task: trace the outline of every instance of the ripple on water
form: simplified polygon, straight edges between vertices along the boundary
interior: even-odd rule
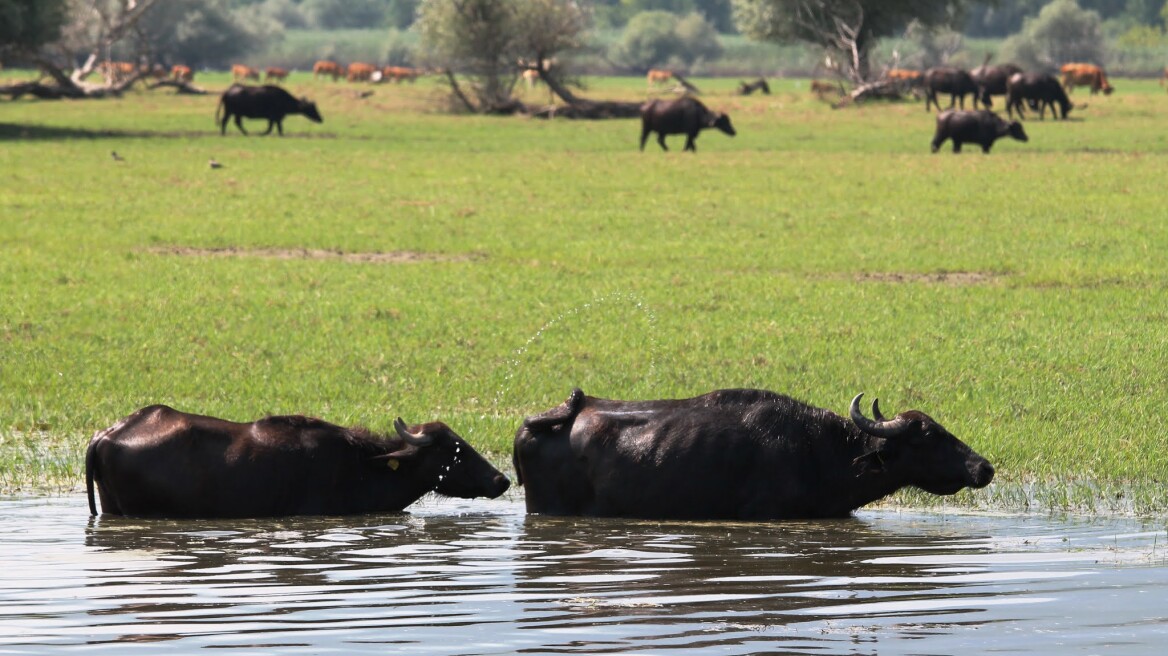
[[[852,520],[758,524],[653,522],[525,517],[518,502],[429,501],[412,514],[370,517],[180,522],[88,518],[81,498],[0,501],[0,652],[37,653],[68,646],[96,653],[231,648],[236,653],[413,653],[458,654],[563,653],[853,653],[866,651],[948,653],[1000,650],[1026,654],[1146,652],[1168,640],[1168,540],[1161,522],[865,512]]]

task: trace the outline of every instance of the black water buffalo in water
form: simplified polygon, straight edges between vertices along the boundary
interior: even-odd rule
[[[1046,107],[1051,107],[1052,118],[1059,118],[1055,105],[1061,112],[1061,118],[1065,120],[1070,111],[1074,108],[1058,79],[1049,74],[1019,73],[1010,77],[1007,83],[1007,98],[1006,102],[1008,114],[1012,119],[1015,109],[1018,113],[1020,118],[1024,118],[1023,101],[1038,109],[1041,119],[1045,118]]]
[[[1007,80],[1014,74],[1022,73],[1022,69],[1014,64],[1007,63],[993,66],[983,65],[970,71],[970,75],[978,89],[977,97],[985,109],[992,108],[992,95],[1007,95]]]
[[[187,518],[258,517],[301,515],[340,515],[373,512],[398,512],[432,490],[442,495],[466,498],[500,496],[508,487],[510,481],[448,427],[438,421],[408,428],[400,418],[395,421],[396,437],[380,437],[360,428],[344,428],[318,419],[300,416],[271,416],[248,424],[184,413],[162,405],[148,406],[93,436],[86,453],[86,481],[90,512],[97,515],[93,486],[96,481],[103,512],[118,515]]]
[[[515,436],[513,457],[519,483],[525,487],[526,506],[529,513],[673,519],[737,519],[750,520],[840,517],[909,485],[936,494],[951,495],[966,487],[983,487],[991,482],[995,468],[935,421],[919,411],[907,411],[888,421],[873,402],[874,421],[863,416],[857,395],[850,405],[851,420],[767,390],[725,389],[690,399],[628,402],[593,398],[576,389],[562,405],[526,420]]]
[[[947,110],[937,115],[936,122],[936,131],[930,148],[935,154],[945,140],[952,140],[954,153],[960,152],[963,143],[975,143],[981,146],[983,152],[988,153],[997,139],[1008,136],[1023,142],[1029,141],[1022,125],[1017,121],[1007,121],[990,110]]]
[[[975,109],[977,105],[978,88],[969,72],[961,69],[950,67],[935,67],[927,70],[924,75],[923,84],[926,96],[926,112],[934,104],[939,112],[941,110],[937,97],[937,93],[947,93],[951,95],[950,110],[960,98],[960,107],[964,110],[964,96],[973,95],[972,104]]]
[[[314,122],[319,123],[323,122],[315,104],[306,98],[297,99],[285,90],[275,85],[251,86],[234,84],[223,93],[216,111],[216,122],[220,124],[221,134],[225,134],[227,124],[231,117],[235,115],[235,124],[244,135],[248,134],[242,123],[243,118],[267,119],[269,123],[265,135],[270,134],[274,125],[283,137],[282,122],[285,116],[292,114],[302,114]]]
[[[696,151],[695,140],[701,130],[707,128],[716,128],[733,137],[736,133],[727,114],[711,112],[699,101],[691,97],[683,97],[671,101],[661,100],[654,100],[641,105],[642,130],[639,148],[643,151],[650,132],[658,132],[658,142],[664,150],[668,150],[664,139],[667,134],[686,134],[687,138],[684,150]]]

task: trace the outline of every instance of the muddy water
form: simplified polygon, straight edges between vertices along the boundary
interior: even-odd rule
[[[977,516],[867,511],[850,520],[761,524],[633,522],[525,517],[518,502],[425,501],[406,514],[354,518],[184,522],[89,519],[82,497],[0,501],[0,653],[82,652],[96,654],[152,653],[223,649],[232,654],[492,654],[537,653],[741,654],[754,653],[868,654],[1160,654],[1168,652],[1168,543],[1164,521]]]

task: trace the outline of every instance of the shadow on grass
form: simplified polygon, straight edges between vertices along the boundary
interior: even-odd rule
[[[143,138],[186,139],[208,137],[222,137],[217,130],[150,131],[146,130],[99,130],[53,126],[13,124],[0,122],[0,142],[21,140],[34,141],[46,141],[80,139],[124,139]],[[282,138],[318,139],[331,139],[337,136],[332,133],[313,133],[311,134],[287,134]],[[270,136],[274,138],[281,138],[274,133],[270,135],[263,135],[256,133],[256,137]],[[236,134],[228,133],[227,137],[244,136]]]

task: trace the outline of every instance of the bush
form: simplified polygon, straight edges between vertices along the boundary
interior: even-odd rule
[[[1104,39],[1101,28],[1102,22],[1100,15],[1094,11],[1083,10],[1075,0],[1055,0],[1043,7],[1037,18],[1026,20],[1022,32],[1008,38],[1003,44],[1000,59],[1004,61],[1012,61],[1029,70],[1056,69],[1063,63],[1076,61],[1102,64],[1105,57]]]
[[[645,11],[632,17],[625,28],[623,37],[614,49],[613,58],[631,68],[641,71],[675,62],[692,65],[697,61],[717,58],[722,54],[723,48],[715,28],[699,14],[693,13],[682,19],[667,11]]]

